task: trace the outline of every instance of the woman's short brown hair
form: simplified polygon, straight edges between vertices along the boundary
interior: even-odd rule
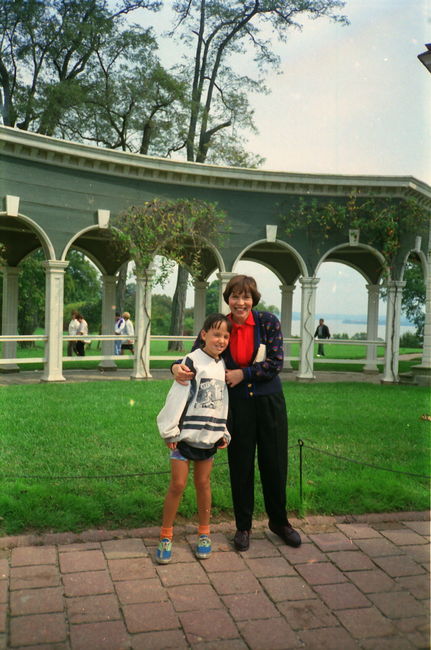
[[[228,305],[230,296],[233,291],[240,293],[249,293],[253,300],[253,308],[259,303],[261,296],[257,288],[256,282],[253,277],[244,275],[236,275],[230,279],[224,290],[223,295],[224,300]]]

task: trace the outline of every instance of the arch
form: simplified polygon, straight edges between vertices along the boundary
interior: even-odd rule
[[[349,266],[360,273],[369,283],[378,284],[384,271],[387,267],[383,256],[378,250],[367,244],[358,243],[353,246],[347,243],[335,246],[329,249],[320,259],[314,270],[314,277],[316,277],[321,266],[325,262],[335,262]],[[380,269],[373,268],[370,263],[373,258],[377,259],[380,265]],[[354,256],[358,257],[360,254],[361,258],[354,261],[349,260],[350,256]],[[368,264],[368,269],[364,267]]]
[[[216,246],[210,242],[209,242],[204,239],[203,240],[205,243],[205,247],[211,251],[215,258],[216,264],[216,268],[221,272],[225,272],[225,263],[223,258],[220,252]],[[205,279],[207,279],[215,269],[211,269],[206,274]]]
[[[102,263],[100,254],[104,248],[112,244],[112,237],[110,229],[101,228],[96,224],[79,230],[69,241],[65,246],[62,252],[60,259],[65,262],[69,250],[73,247],[83,253],[92,261],[102,274],[109,275],[115,275],[121,265],[126,261],[130,261],[130,257],[123,255],[118,250],[118,255],[114,255],[111,249],[109,255],[102,256],[106,263]],[[85,239],[80,245],[75,244],[79,239],[84,238],[86,233],[98,232],[100,236],[93,246],[90,237],[85,243]]]
[[[423,252],[419,248],[419,250],[414,249],[410,249],[406,254],[404,258],[402,266],[400,279],[403,280],[406,267],[407,264],[412,255],[418,258],[422,271],[425,282],[429,279],[428,274],[429,276],[429,271],[426,257]]]
[[[31,240],[27,241],[27,245],[24,244],[22,250],[23,253],[20,258],[16,260],[14,266],[18,264],[23,259],[34,250],[41,246],[46,259],[56,260],[56,257],[54,248],[47,234],[43,228],[31,218],[19,212],[16,216],[11,216],[5,211],[0,211],[0,220],[5,217],[9,221],[18,219],[24,222],[28,227],[32,235],[37,235],[39,243],[36,247],[31,246]],[[14,238],[14,244],[16,247],[17,243]],[[20,234],[22,238],[22,233],[20,233]]]
[[[106,271],[98,259],[91,254],[90,252],[85,249],[78,246],[70,246],[65,257],[73,249],[80,252],[92,262],[100,272],[102,275],[107,273],[106,272]]]
[[[266,239],[261,239],[254,242],[245,247],[236,257],[232,265],[232,271],[239,262],[246,260],[256,262],[261,264],[273,271],[280,281],[289,284],[293,284],[300,275],[307,276],[308,272],[306,264],[300,254],[288,243],[278,239],[273,242],[271,242]],[[256,255],[252,257],[246,254],[260,246],[261,248],[261,253],[265,253],[263,246],[268,246],[271,250],[272,256],[275,250],[286,251],[296,264],[297,269],[292,269],[289,277],[287,273],[283,273],[283,269],[265,259],[265,255]],[[260,252],[258,248],[256,252]]]

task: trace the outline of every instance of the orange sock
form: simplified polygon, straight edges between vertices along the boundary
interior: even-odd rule
[[[201,535],[205,535],[209,536],[210,532],[210,526],[203,526],[199,525],[198,528],[198,534]]]
[[[165,538],[172,540],[173,536],[173,527],[161,527],[160,534],[160,539],[167,539]]]

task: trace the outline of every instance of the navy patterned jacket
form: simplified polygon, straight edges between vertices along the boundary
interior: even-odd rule
[[[266,352],[262,361],[257,361],[242,369],[245,377],[244,381],[233,388],[229,388],[229,400],[248,399],[258,396],[279,393],[282,389],[279,373],[282,369],[284,360],[283,339],[280,323],[277,317],[271,313],[252,310],[255,322],[254,333],[254,351],[251,359],[255,359],[261,345],[265,346]],[[229,346],[222,354],[227,369],[235,369],[240,368],[231,357]],[[194,343],[193,350],[202,345],[203,341],[198,337]]]

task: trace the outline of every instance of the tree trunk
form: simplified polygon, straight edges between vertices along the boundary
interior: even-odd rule
[[[116,287],[116,311],[123,313],[125,305],[125,301],[126,285],[127,277],[128,261],[119,268],[118,277]]]
[[[185,309],[188,277],[188,273],[187,269],[181,266],[178,266],[178,273],[177,282],[172,304],[172,310],[169,334],[181,335],[183,334]],[[183,351],[183,345],[181,341],[169,341],[168,346],[168,350],[174,350]]]

